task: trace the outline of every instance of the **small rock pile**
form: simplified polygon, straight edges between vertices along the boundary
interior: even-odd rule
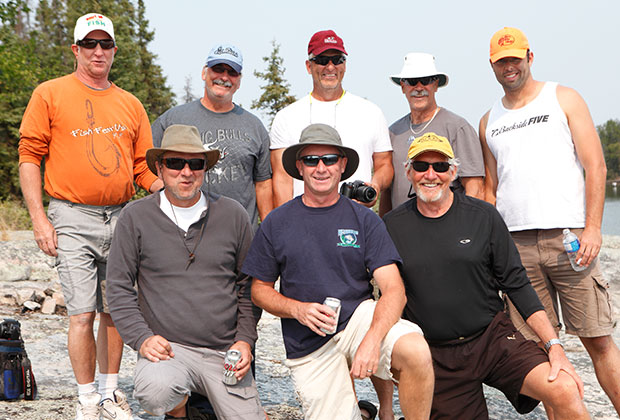
[[[21,307],[22,313],[30,311],[36,311],[46,314],[66,314],[65,300],[62,294],[57,272],[55,268],[55,258],[47,256],[41,252],[34,241],[32,231],[19,231],[17,232],[5,232],[6,241],[0,241],[0,305],[16,306]]]

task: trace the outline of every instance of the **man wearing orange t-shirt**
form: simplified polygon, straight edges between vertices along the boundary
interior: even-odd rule
[[[137,98],[110,82],[108,76],[117,50],[112,22],[106,16],[90,13],[79,18],[76,23],[72,48],[77,65],[74,73],[42,83],[34,91],[23,117],[20,129],[19,160],[20,185],[32,220],[35,239],[40,249],[48,255],[55,256],[69,316],[68,350],[78,387],[78,400],[76,420],[98,420],[101,415],[104,419],[131,420],[132,416],[124,394],[117,387],[123,343],[108,313],[105,298],[105,283],[106,265],[112,233],[121,208],[135,194],[133,182],[152,192],[161,188],[163,184],[148,169],[144,154],[152,143],[149,120],[143,107]],[[51,198],[47,216],[42,203],[40,164],[45,161],[45,191]],[[97,340],[92,333],[96,312],[101,312]],[[94,385],[96,361],[100,364],[99,389]]]

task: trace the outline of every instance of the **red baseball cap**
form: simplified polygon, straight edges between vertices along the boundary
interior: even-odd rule
[[[308,45],[308,56],[317,56],[327,50],[333,49],[341,52],[347,54],[346,49],[345,51],[343,40],[332,30],[326,30],[315,33],[312,37]]]

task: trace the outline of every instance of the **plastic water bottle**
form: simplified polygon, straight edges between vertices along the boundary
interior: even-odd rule
[[[576,258],[577,252],[580,247],[580,243],[577,236],[572,232],[568,229],[563,229],[563,242],[564,248],[567,254],[572,267],[577,272],[585,270],[588,267],[578,265]]]

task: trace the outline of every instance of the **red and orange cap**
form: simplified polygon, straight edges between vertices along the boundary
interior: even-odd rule
[[[503,58],[508,57],[526,58],[525,57],[529,48],[529,43],[525,35],[519,29],[508,27],[504,27],[504,28],[496,32],[491,39],[490,46],[490,57],[492,64]]]

